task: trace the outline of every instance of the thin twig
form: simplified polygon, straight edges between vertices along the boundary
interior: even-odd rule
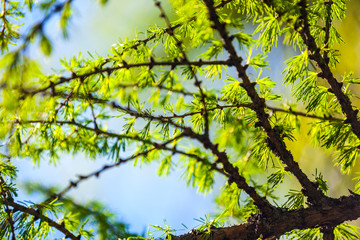
[[[266,106],[266,109],[268,109],[274,112],[281,112],[293,115],[298,116],[315,119],[326,121],[344,121],[344,119],[337,118],[332,116],[320,116],[303,112],[292,110],[291,108],[287,109],[279,108],[276,107]]]
[[[329,46],[330,32],[332,20],[331,15],[331,7],[333,3],[332,0],[330,0],[324,3],[326,6],[326,12],[325,25],[324,32],[325,30],[324,48],[324,53],[323,55],[326,62],[329,62],[328,51]]]
[[[189,156],[189,154],[178,151],[176,149],[172,148],[167,148],[166,145],[183,137],[183,134],[179,134],[173,138],[160,144],[154,142],[150,143],[155,146],[154,147],[145,151],[136,154],[124,159],[120,157],[119,157],[115,163],[111,164],[105,165],[100,169],[94,172],[87,175],[82,175],[78,176],[78,179],[69,183],[67,187],[57,194],[53,195],[50,199],[46,200],[47,202],[52,201],[56,199],[61,199],[67,192],[73,188],[77,187],[79,183],[92,177],[99,177],[104,171],[117,167],[122,164],[135,159],[142,156],[145,156],[151,152],[157,150],[168,150],[173,152],[176,153],[184,154]],[[195,157],[197,156],[190,155],[190,157]],[[196,158],[200,160],[200,157]]]

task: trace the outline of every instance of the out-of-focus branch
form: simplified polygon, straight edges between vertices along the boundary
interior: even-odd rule
[[[31,215],[38,219],[40,219],[43,221],[47,222],[50,226],[55,228],[59,231],[65,235],[65,238],[69,238],[73,240],[79,240],[81,239],[81,235],[76,236],[72,233],[64,226],[44,215],[43,215],[33,208],[27,207],[17,203],[10,199],[4,199],[5,203],[13,208],[13,211],[20,211]]]

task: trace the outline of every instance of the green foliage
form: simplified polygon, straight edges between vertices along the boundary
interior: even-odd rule
[[[355,239],[359,238],[360,234],[358,228],[358,227],[346,224],[340,224],[334,228],[335,238],[336,240]],[[293,231],[288,235],[289,239],[304,239],[319,240],[323,239],[323,234],[321,233],[319,228],[314,228],[316,229],[312,229],[302,230],[303,231],[297,230]]]
[[[328,197],[334,184],[330,176],[315,169],[315,175],[307,176],[302,169],[307,164],[300,150],[304,143],[326,151],[344,174],[352,173],[359,158],[360,126],[356,102],[359,97],[355,88],[360,82],[355,73],[345,73],[340,81],[336,69],[341,60],[339,47],[344,41],[336,27],[345,17],[346,3],[342,0],[290,1],[226,0],[172,0],[171,5],[172,11],[165,10],[159,2],[155,3],[165,27],[153,26],[133,39],[120,40],[112,46],[107,55],[79,54],[71,58],[61,60],[62,67],[51,74],[44,74],[40,65],[27,54],[28,49],[39,48],[45,57],[51,56],[57,46],[46,30],[53,18],[59,24],[63,37],[68,37],[75,10],[72,1],[12,1],[2,0],[0,43],[1,55],[0,105],[0,239],[49,239],[55,229],[67,238],[104,239],[137,238],[101,202],[79,203],[66,196],[67,192],[91,177],[97,177],[108,169],[132,161],[135,166],[155,162],[159,164],[158,174],[165,177],[179,170],[185,183],[204,194],[214,189],[214,185],[222,176],[226,181],[215,201],[221,211],[214,220],[209,216],[197,220],[201,223],[197,231],[206,239],[211,239],[214,228],[225,227],[230,222],[235,224],[267,221],[278,214],[269,214],[269,211],[285,211],[289,214],[308,208],[327,211],[330,205],[343,201],[330,201]],[[63,190],[30,183],[22,186],[17,183],[17,165],[20,160],[30,160],[36,165],[61,162],[64,153],[81,154],[92,160],[105,156],[110,160],[101,168],[86,176],[80,175]],[[290,229],[289,239],[321,239],[323,232],[318,226],[329,224],[322,222],[305,230]],[[335,239],[355,239],[359,237],[357,227],[341,224],[334,227]],[[148,238],[174,239],[176,231],[165,223],[165,227],[153,226],[156,232],[148,233]],[[37,204],[16,197],[18,189],[26,189],[31,193],[43,193],[44,200]],[[288,52],[284,68],[271,53],[280,46]],[[268,72],[282,67],[283,79],[273,79]],[[26,14],[39,14],[40,20],[32,24],[27,23]],[[288,186],[287,181],[290,177],[299,182],[299,186]],[[108,0],[98,0],[101,6],[107,5]],[[359,181],[353,195],[360,192]],[[261,237],[263,233],[255,233],[254,238]],[[289,93],[282,90],[289,87]]]

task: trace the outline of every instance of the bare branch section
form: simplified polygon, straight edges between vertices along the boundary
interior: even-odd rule
[[[345,221],[357,219],[360,215],[360,195],[351,195],[353,196],[343,197],[335,203],[325,209],[320,210],[315,206],[304,209],[300,209],[292,211],[287,211],[281,212],[278,216],[274,215],[266,218],[257,219],[257,218],[252,219],[250,218],[248,222],[238,225],[229,227],[210,229],[210,234],[207,232],[193,232],[180,236],[174,238],[178,240],[188,240],[203,239],[207,236],[211,236],[211,240],[238,239],[255,240],[260,238],[263,239],[276,239],[282,235],[294,229],[306,229],[327,226],[335,226]],[[331,239],[331,233],[327,233],[328,239]]]
[[[226,25],[220,21],[215,9],[213,0],[204,0],[209,12],[209,18],[214,24],[214,28],[217,29],[224,43],[224,48],[228,51],[231,60],[238,73],[238,75],[242,80],[241,86],[244,88],[254,104],[253,108],[257,115],[259,125],[263,127],[268,136],[268,144],[270,148],[287,166],[287,170],[294,174],[304,189],[304,193],[308,198],[309,202],[317,204],[321,204],[325,196],[308,178],[305,173],[301,170],[297,162],[295,162],[291,153],[287,148],[282,138],[272,127],[269,121],[269,116],[265,112],[266,105],[264,99],[260,98],[255,88],[254,83],[252,83],[246,73],[246,68],[241,63],[239,56],[238,56],[226,29]]]

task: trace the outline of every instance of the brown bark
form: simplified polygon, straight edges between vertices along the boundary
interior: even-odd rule
[[[245,223],[238,225],[228,227],[211,229],[211,240],[231,240],[236,239],[249,240],[261,238],[264,239],[274,239],[294,229],[305,229],[319,227],[335,226],[349,220],[354,220],[360,217],[360,195],[352,195],[346,197],[344,196],[338,199],[331,199],[333,200],[331,205],[325,208],[313,207],[315,206],[290,211],[278,209],[278,214],[268,217],[257,216],[250,219]],[[188,240],[203,239],[205,232],[191,232],[174,238],[178,240]]]

